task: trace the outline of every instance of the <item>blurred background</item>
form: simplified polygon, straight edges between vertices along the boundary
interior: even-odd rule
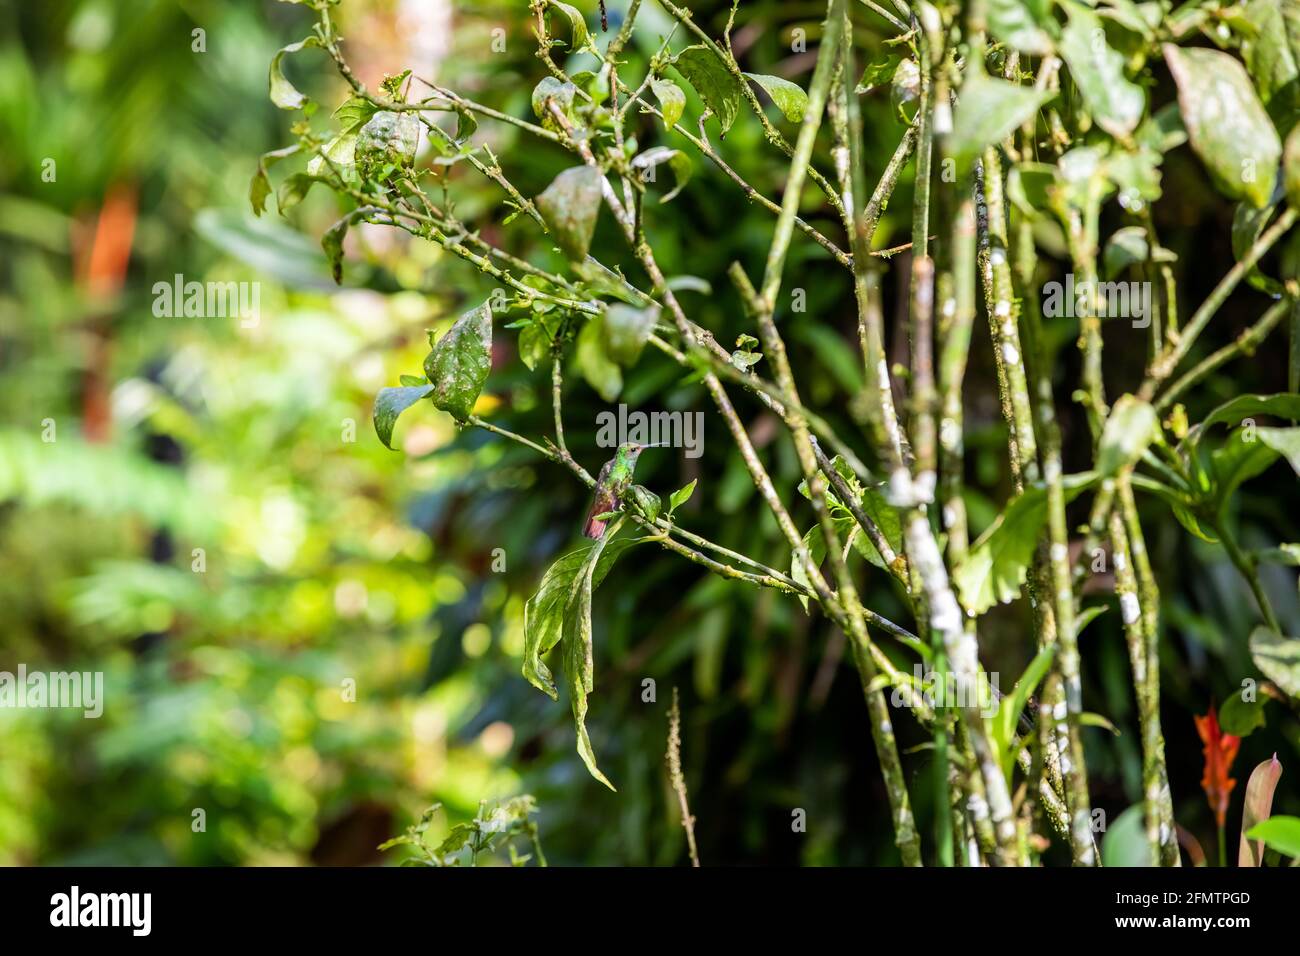
[[[439,801],[431,833],[474,817],[481,803],[534,794],[542,843],[552,864],[682,864],[687,851],[664,761],[671,687],[682,691],[684,765],[704,864],[862,864],[898,862],[858,682],[840,632],[793,601],[723,581],[648,546],[622,559],[596,597],[597,686],[587,724],[614,794],[590,778],[575,753],[571,715],[521,678],[522,608],[550,561],[573,546],[588,498],[564,470],[430,409],[408,411],[388,452],[369,425],[374,392],[419,369],[428,339],[492,289],[460,261],[380,226],[352,230],[343,287],[335,287],[317,239],[342,210],[320,189],[285,217],[250,215],[247,185],[261,153],[290,143],[293,120],[267,100],[267,66],[275,50],[308,34],[310,11],[272,0],[2,0],[0,25],[0,669],[103,671],[107,688],[102,718],[61,710],[0,710],[0,864],[347,864],[399,862],[404,851],[376,849]],[[1178,820],[1209,849],[1215,830],[1200,787],[1201,747],[1192,719],[1255,674],[1244,642],[1258,617],[1249,592],[1218,548],[1196,541],[1156,506],[1146,521],[1163,597],[1164,722]],[[541,72],[522,4],[458,0],[346,0],[337,12],[349,57],[368,86],[407,67],[521,117]],[[647,453],[637,477],[662,495],[698,478],[683,524],[781,568],[790,555],[697,382],[654,354],[629,373],[620,400],[631,408],[708,411],[703,458]],[[650,237],[692,316],[727,342],[746,329],[724,269],[737,258],[757,275],[773,220],[698,158],[692,184],[650,219]],[[839,422],[859,380],[851,284],[818,246],[797,237],[787,272],[809,307],[782,320],[809,401]],[[1119,730],[1088,729],[1094,800],[1113,817],[1140,798],[1139,739],[1119,615],[1111,610],[1084,633],[1085,703]],[[1170,155],[1156,215],[1164,242],[1183,256],[1181,301],[1194,304],[1230,265],[1231,206],[1215,196],[1186,147]],[[978,328],[966,398],[971,530],[987,525],[1011,491],[986,329]],[[808,82],[823,5],[762,0],[742,4],[733,45],[750,70]],[[549,375],[520,363],[514,333],[498,329],[481,415],[533,438],[549,431]],[[261,320],[156,316],[153,285],[184,280],[259,282]],[[1284,463],[1243,489],[1235,518],[1252,548],[1300,540],[1294,481]],[[527,222],[505,227],[501,192],[462,163],[445,174],[459,215],[522,256],[554,255]],[[1278,704],[1242,746],[1238,776],[1277,751],[1285,769],[1274,813],[1300,810],[1300,722]],[[984,660],[1009,688],[1032,655],[1024,601],[996,610],[980,628]],[[480,132],[525,195],[535,195],[571,160],[562,152],[485,125]],[[1235,393],[1285,390],[1285,349],[1278,346],[1223,371],[1192,404],[1191,419]],[[721,144],[728,161],[769,196],[779,196],[784,162],[744,117]],[[609,454],[594,446],[595,413],[609,407],[575,374],[567,391],[569,447],[592,472]],[[1074,469],[1087,462],[1085,423],[1067,399],[1078,369],[1070,324],[1048,330],[1060,347],[1058,394]],[[793,490],[798,466],[778,423],[747,397],[736,398],[778,484]],[[903,714],[896,721],[922,827],[933,818],[927,737]],[[880,171],[903,130],[886,92],[863,97],[873,169]],[[329,112],[346,94],[318,51],[290,58],[288,76]],[[1143,332],[1107,330],[1112,395],[1132,387],[1142,375]],[[1263,295],[1240,291],[1202,342],[1206,350],[1228,341],[1262,311]],[[1264,568],[1287,633],[1300,632],[1295,570]],[[891,583],[868,567],[862,585],[870,607],[911,626]],[[907,241],[910,169],[876,239],[877,248]],[[630,59],[644,64],[669,21],[647,1]],[[842,235],[810,192],[807,215],[831,237]],[[905,254],[891,261],[890,308],[909,269]],[[697,3],[697,15],[717,33],[726,5]],[[862,48],[882,48],[863,10]],[[620,249],[603,218],[595,248]],[[792,832],[792,809],[807,811],[807,832]],[[891,336],[895,359],[906,362],[906,336]],[[490,54],[493,29],[504,29],[505,52]],[[596,2],[577,0],[595,31]],[[611,30],[626,4],[610,0]],[[1106,228],[1125,224],[1112,203]]]

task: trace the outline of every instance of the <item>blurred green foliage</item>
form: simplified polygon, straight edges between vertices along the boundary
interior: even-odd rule
[[[293,223],[248,214],[247,184],[259,154],[290,142],[283,115],[266,100],[266,66],[275,50],[303,36],[307,20],[289,3],[66,0],[0,7],[0,665],[104,671],[108,701],[98,721],[67,711],[0,711],[0,863],[379,863],[378,847],[438,800],[448,813],[427,822],[435,844],[490,802],[528,791],[551,863],[680,864],[686,848],[663,763],[671,686],[684,689],[683,760],[704,863],[897,863],[861,695],[840,634],[789,599],[727,583],[662,554],[630,553],[595,598],[599,699],[588,726],[617,795],[591,780],[574,753],[570,717],[521,678],[522,610],[546,566],[575,539],[587,496],[560,468],[428,409],[406,413],[388,452],[368,426],[374,393],[420,365],[429,328],[440,332],[492,287],[466,264],[376,227],[350,236],[345,288],[336,292],[314,241],[340,212],[320,189],[292,212]],[[1164,722],[1178,819],[1208,845],[1213,824],[1199,789],[1200,747],[1191,718],[1256,674],[1245,645],[1256,616],[1249,592],[1223,555],[1154,509],[1144,517],[1163,597]],[[338,14],[369,85],[406,66],[438,74],[496,108],[525,117],[540,69],[521,7],[479,0],[454,4],[348,0]],[[647,217],[651,240],[693,317],[727,343],[748,329],[724,271],[733,259],[757,271],[773,220],[700,159],[693,180],[671,205]],[[701,460],[647,453],[637,478],[663,496],[697,478],[680,520],[712,539],[783,568],[790,556],[719,422],[710,416]],[[836,374],[804,377],[807,401],[843,427],[857,379],[851,287],[824,250],[798,237],[787,267],[808,308],[781,317],[797,374],[815,360]],[[1113,816],[1140,798],[1140,746],[1119,614],[1105,614],[1084,633],[1085,702],[1122,731],[1087,731],[1095,801]],[[1231,205],[1215,197],[1192,158],[1172,153],[1156,218],[1165,243],[1183,256],[1181,299],[1195,303],[1230,264]],[[1011,490],[986,329],[978,332],[966,389],[972,532],[989,522]],[[805,82],[812,57],[791,51],[792,29],[817,37],[820,3],[745,2],[736,33],[749,69]],[[520,363],[513,334],[499,334],[481,413],[527,436],[550,429],[549,376]],[[155,317],[152,288],[180,273],[189,281],[260,281],[261,320]],[[1293,484],[1279,469],[1247,486],[1234,519],[1250,548],[1300,540]],[[659,356],[648,356],[628,375],[620,401],[650,410],[707,408],[700,384]],[[482,134],[526,195],[535,196],[570,160],[495,125]],[[980,633],[987,668],[1018,676],[1032,657],[1024,601],[993,611]],[[719,147],[747,180],[778,196],[785,165],[751,117],[740,118]],[[1215,375],[1195,421],[1220,397],[1285,389],[1285,357],[1268,350]],[[1300,724],[1275,703],[1238,758],[1242,772],[1277,750],[1284,767],[1300,768]],[[448,173],[458,215],[498,228],[508,214],[501,192],[461,164]],[[566,400],[571,451],[591,470],[609,454],[593,444],[600,398],[573,375]],[[794,487],[798,464],[775,419],[751,401],[741,409],[776,481]],[[874,171],[882,167],[903,129],[884,94],[863,96]],[[1258,313],[1259,294],[1243,290],[1197,349],[1227,343]],[[288,68],[296,85],[326,105],[343,102],[343,89],[304,54]],[[1300,632],[1294,569],[1262,568],[1285,630]],[[877,248],[906,240],[910,169],[876,237]],[[867,605],[898,621],[906,612],[883,573],[863,581]],[[1115,330],[1116,376],[1141,375],[1142,337]],[[1066,408],[1067,451],[1087,460],[1085,419]],[[121,274],[96,271],[94,249],[128,245]],[[556,265],[563,260],[535,233],[511,251]],[[892,265],[888,306],[905,298],[907,262]],[[924,781],[933,766],[924,749],[904,757],[910,777]],[[908,719],[897,720],[903,748],[928,739]],[[667,31],[663,12],[648,2],[639,22]],[[915,786],[918,818],[929,827],[928,786]],[[1274,812],[1300,809],[1284,778]],[[611,222],[602,218],[594,243],[618,248]],[[696,4],[699,17],[716,27],[721,4]],[[791,832],[792,809],[807,810],[807,833]],[[1048,331],[1062,345],[1075,336],[1068,322]],[[1076,358],[1064,349],[1061,374],[1077,377]],[[828,216],[809,212],[819,230],[838,235]],[[496,28],[506,30],[505,53],[490,52]]]

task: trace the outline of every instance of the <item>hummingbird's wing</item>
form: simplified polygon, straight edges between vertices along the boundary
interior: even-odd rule
[[[609,478],[612,462],[607,462],[602,468],[599,474],[595,495],[583,526],[583,534],[587,537],[593,539],[601,539],[605,531],[605,521],[597,520],[597,516],[616,510],[617,504]]]

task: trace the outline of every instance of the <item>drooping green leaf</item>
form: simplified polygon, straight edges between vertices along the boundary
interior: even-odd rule
[[[1265,626],[1258,626],[1249,637],[1249,647],[1252,659],[1260,671],[1291,697],[1300,699],[1300,638],[1281,635]]]
[[[656,182],[655,169],[666,162],[672,170],[675,180],[674,188],[660,198],[660,203],[667,203],[677,196],[689,180],[693,170],[693,165],[689,156],[683,151],[660,146],[652,148],[636,156],[632,161],[633,168],[639,170],[643,182]]]
[[[257,162],[257,168],[250,181],[249,198],[254,214],[260,216],[265,210],[265,201],[271,190],[268,174],[268,168],[280,160],[299,151],[299,145],[295,144],[290,146],[264,153]]]
[[[392,449],[391,440],[393,428],[399,415],[405,410],[433,392],[432,386],[425,384],[420,386],[393,387],[381,389],[376,397],[373,412],[373,422],[376,433],[385,447]]]
[[[1165,43],[1164,55],[1177,84],[1180,107],[1192,146],[1205,165],[1217,188],[1229,197],[1248,200],[1257,207],[1266,206],[1274,189],[1282,150],[1278,134],[1259,100],[1241,63],[1225,52],[1202,48],[1181,48]]]
[[[576,578],[592,550],[592,546],[585,546],[559,558],[549,567],[537,589],[524,607],[524,638],[523,675],[532,685],[558,701],[558,693],[551,674],[541,658],[550,651],[561,638],[564,609]],[[623,551],[643,540],[636,538],[622,538],[608,542],[600,553],[592,577],[592,588],[598,587]],[[607,532],[602,542],[612,537]]]
[[[1149,403],[1126,394],[1115,402],[1102,430],[1097,457],[1097,470],[1102,477],[1111,477],[1138,461],[1159,432],[1159,421],[1157,413]]]
[[[639,308],[618,303],[607,305],[603,318],[607,353],[612,360],[624,367],[630,367],[636,363],[653,331],[659,315],[659,306]]]
[[[343,269],[343,243],[352,222],[365,214],[365,210],[353,210],[340,218],[322,235],[321,244],[331,268],[331,272],[336,284],[341,284]]]
[[[295,173],[285,179],[277,190],[277,208],[279,213],[283,215],[302,201],[310,190],[322,178],[305,173]]]
[[[1267,722],[1265,712],[1266,698],[1257,697],[1252,700],[1246,700],[1241,693],[1233,693],[1224,700],[1218,711],[1219,723],[1224,732],[1240,737],[1246,737],[1256,729],[1265,726]]]
[[[268,78],[270,99],[277,107],[287,110],[297,110],[307,102],[307,98],[296,89],[284,76],[282,70],[282,60],[285,55],[295,53],[307,48],[320,48],[321,44],[319,38],[313,35],[282,48],[273,55],[270,65]]]
[[[1139,803],[1128,808],[1107,827],[1102,842],[1101,853],[1103,866],[1109,868],[1136,867],[1153,867],[1157,865],[1153,849],[1146,833],[1144,805]]]
[[[1113,136],[1125,136],[1137,127],[1145,108],[1145,96],[1142,89],[1127,79],[1124,72],[1125,60],[1124,55],[1108,46],[1100,18],[1081,4],[1068,3],[1069,19],[1060,39],[1060,52],[1090,112],[1100,127]]]
[[[673,64],[704,102],[720,123],[724,136],[733,124],[739,111],[743,96],[740,82],[712,50],[700,44],[683,49],[673,60]]]
[[[656,98],[659,102],[666,127],[670,129],[679,122],[684,112],[686,101],[685,94],[675,82],[662,78],[656,78],[651,81],[651,88]]]
[[[985,147],[1001,141],[1035,115],[1037,111],[1053,94],[990,77],[981,72],[972,72],[962,86],[954,117],[954,124],[948,146],[958,161],[974,159]]]
[[[617,790],[598,767],[585,722],[588,709],[588,696],[594,689],[594,641],[591,617],[592,596],[595,586],[595,570],[606,545],[618,532],[620,522],[616,521],[601,538],[593,543],[575,577],[564,606],[561,645],[561,652],[565,667],[566,686],[570,696],[577,740],[577,750],[591,775],[612,790]]]
[[[1282,771],[1282,767],[1275,754],[1270,760],[1259,763],[1249,777],[1245,792],[1238,860],[1238,867],[1257,867],[1262,865],[1264,847],[1260,841],[1252,842],[1246,835],[1258,824],[1270,818],[1274,794]]]
[[[675,512],[677,508],[686,503],[691,497],[696,487],[698,479],[693,479],[688,484],[674,492],[670,496],[668,513],[670,516]]]
[[[579,333],[575,348],[575,361],[584,379],[606,402],[613,402],[622,390],[623,380],[620,367],[608,354],[603,320],[599,317],[593,317],[587,321]]]
[[[593,167],[582,165],[562,171],[536,200],[537,207],[562,251],[572,260],[581,260],[585,258],[590,247],[602,199],[601,185],[603,177],[599,170]]]
[[[1270,817],[1252,827],[1246,834],[1249,839],[1261,841],[1270,848],[1287,857],[1300,858],[1300,817],[1280,815]]]
[[[1279,456],[1276,450],[1256,437],[1252,439],[1248,431],[1239,429],[1232,432],[1221,447],[1214,450],[1210,456],[1211,494],[1208,499],[1214,503],[1216,513],[1225,507],[1230,497],[1240,485],[1270,468]]]
[[[433,405],[449,413],[458,421],[464,422],[469,416],[489,373],[491,365],[492,313],[490,304],[485,304],[462,315],[436,343],[424,362],[424,370],[433,387]]]
[[[961,603],[968,612],[979,615],[997,603],[1006,603],[1018,597],[1027,576],[1039,535],[1047,516],[1046,486],[1040,482],[1029,486],[1009,502],[1003,511],[972,546],[964,559],[954,568],[953,577]],[[1067,503],[1099,479],[1097,473],[1083,473],[1064,477],[1063,484]]]
[[[546,0],[547,8],[559,10],[567,19],[571,29],[572,42],[571,51],[581,50],[589,44],[589,34],[583,14],[575,7],[560,0]]]
[[[745,73],[744,75],[764,89],[787,120],[796,124],[803,120],[808,101],[807,93],[799,85],[780,77],[760,74]]]

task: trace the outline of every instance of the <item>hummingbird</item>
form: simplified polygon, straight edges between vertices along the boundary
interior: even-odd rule
[[[596,517],[617,510],[623,495],[631,484],[639,457],[646,448],[658,446],[635,443],[625,443],[619,446],[614,456],[603,465],[598,476],[594,498],[583,527],[583,534],[590,539],[600,539],[605,534],[606,522]]]

